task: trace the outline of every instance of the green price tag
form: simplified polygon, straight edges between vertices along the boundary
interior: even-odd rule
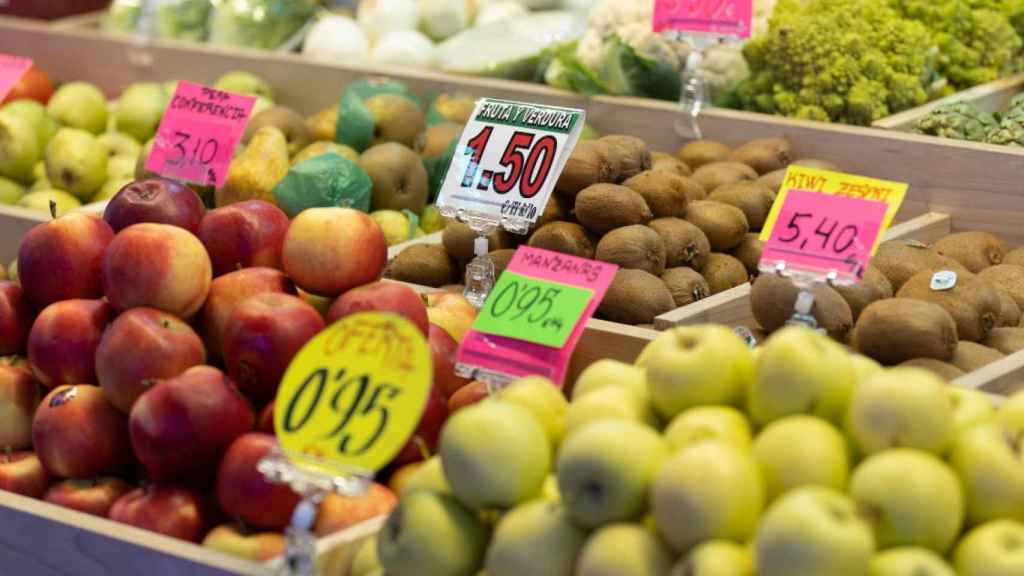
[[[473,324],[475,330],[489,334],[508,337],[556,348],[562,348],[589,304],[593,294],[591,290],[526,276],[507,271],[502,273]]]

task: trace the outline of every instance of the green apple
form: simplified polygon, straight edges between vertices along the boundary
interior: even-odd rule
[[[46,149],[45,160],[48,180],[56,187],[71,193],[83,200],[88,200],[103,184],[107,179],[107,165],[109,153],[105,146],[94,136],[86,131],[73,128],[62,128],[54,137]]]
[[[0,115],[0,176],[27,183],[31,178],[33,168],[40,158],[42,152],[38,144],[38,139],[35,131],[30,121],[10,114]]]
[[[735,408],[724,406],[703,406],[688,409],[674,418],[664,432],[665,439],[673,451],[678,451],[691,445],[708,440],[717,440],[732,444],[742,450],[749,450],[751,443],[751,426],[745,415]]]
[[[850,481],[849,493],[874,531],[877,544],[882,548],[901,546],[919,546],[943,554],[951,547],[963,526],[964,516],[964,504],[960,484],[954,471],[942,461],[929,453],[911,449],[892,449],[873,454],[854,469]]]
[[[566,411],[564,437],[567,438],[593,422],[609,419],[625,420],[644,423],[653,423],[655,416],[649,406],[636,394],[630,388],[620,387],[610,387],[597,390],[569,404]]]
[[[388,517],[378,536],[378,555],[381,566],[387,574],[427,576],[473,576],[481,566],[490,535],[487,527],[473,511],[465,508],[452,497],[425,491],[418,491],[403,497]]]
[[[520,379],[498,392],[494,398],[500,401],[504,401],[519,405],[529,411],[543,427],[553,445],[557,445],[564,435],[566,426],[566,412],[568,408],[568,404],[563,394],[550,380],[541,376],[530,376]]]
[[[101,187],[91,198],[88,202],[98,202],[111,199],[115,195],[125,186],[133,182],[135,178],[127,177],[108,179]]]
[[[75,197],[63,191],[62,190],[42,190],[32,191],[21,197],[15,205],[47,214],[51,214],[51,203],[53,203],[55,210],[55,216],[59,217],[74,209],[81,207],[81,202]]]
[[[850,357],[853,367],[855,384],[858,385],[863,382],[884,370],[881,364],[869,357],[859,354],[851,354]]]
[[[587,538],[587,533],[572,522],[567,511],[561,504],[540,500],[536,500],[518,506],[503,516],[496,527],[486,555],[485,567],[489,576],[572,576],[574,567]]]
[[[400,496],[403,497],[413,492],[422,490],[446,494],[452,493],[444,476],[444,472],[440,458],[435,455],[425,461],[410,475],[401,488]]]
[[[0,177],[0,204],[10,205],[18,201],[26,192],[25,188],[19,183],[7,178]]]
[[[610,522],[635,520],[646,511],[649,490],[656,474],[668,454],[667,444],[655,431],[637,422],[610,419],[595,422],[568,436],[562,444],[557,461],[558,484],[561,496],[574,520],[586,528],[593,528]]]
[[[377,551],[378,546],[376,535],[372,535],[364,540],[359,546],[353,558],[349,572],[349,576],[368,576],[381,567]]]
[[[772,334],[764,343],[756,364],[756,375],[748,395],[748,409],[755,423],[763,425],[790,415],[809,414],[840,424],[856,382],[854,368],[849,353],[825,335],[802,326],[788,326]]]
[[[866,455],[894,447],[914,448],[942,455],[947,448],[953,433],[953,408],[944,381],[927,370],[911,367],[898,367],[888,369],[861,384],[852,396],[847,414],[846,429],[860,451]]]
[[[754,541],[755,573],[760,576],[863,576],[868,573],[868,566],[875,549],[874,538],[870,528],[858,515],[856,504],[845,494],[831,489],[817,486],[808,486],[789,492],[769,507],[761,521]]]
[[[508,508],[537,496],[551,467],[552,447],[543,427],[527,409],[508,402],[486,401],[459,410],[447,420],[440,437],[439,453],[447,482],[458,499],[468,506],[475,508]]]
[[[953,556],[953,562],[959,576],[1018,576],[1024,573],[1024,523],[1011,520],[996,520],[976,527],[966,534],[955,549]]]
[[[631,389],[647,401],[648,390],[645,370],[637,366],[610,359],[601,359],[591,364],[584,369],[577,378],[572,390],[572,398],[574,402],[593,391],[608,387],[625,387]]]
[[[219,90],[254,96],[263,97],[273,101],[273,90],[267,82],[254,74],[243,71],[231,71],[222,76],[215,82],[214,87]]]
[[[8,103],[0,109],[0,114],[10,114],[29,121],[33,127],[36,133],[38,146],[42,151],[59,128],[58,123],[48,115],[44,105],[34,100],[20,99]]]
[[[444,230],[447,224],[446,220],[441,214],[436,205],[432,204],[428,204],[421,213],[420,220],[420,225],[427,234]]]
[[[603,527],[592,534],[584,546],[574,576],[667,576],[672,567],[673,557],[671,552],[650,529],[638,524],[615,523]]]
[[[102,91],[94,85],[83,82],[72,82],[63,85],[57,89],[48,102],[47,107],[48,114],[62,125],[87,131],[93,134],[100,134],[106,130],[108,118],[107,100]]]
[[[955,572],[943,558],[930,550],[912,547],[898,547],[879,552],[871,560],[868,576],[956,576]]]
[[[114,155],[109,157],[107,165],[107,169],[108,179],[122,179],[129,178],[134,179],[135,166],[137,162],[137,157],[121,155]]]
[[[154,136],[167,106],[170,96],[162,84],[147,82],[143,82],[130,85],[121,93],[114,116],[117,131],[128,135],[140,141],[146,141]]]
[[[850,461],[846,440],[840,432],[827,421],[816,417],[799,415],[776,420],[763,429],[754,440],[752,452],[765,481],[768,500],[773,501],[782,495],[801,486],[816,485],[844,491],[849,477]]]
[[[1016,435],[995,424],[982,424],[960,432],[954,440],[948,461],[956,471],[963,488],[966,504],[968,524],[972,525],[1002,518],[1011,518],[1024,522],[1024,448]]]
[[[1012,396],[1000,406],[995,417],[996,422],[1005,430],[1021,435],[1024,431],[1024,392],[1018,392]],[[988,400],[988,397],[978,391],[978,394]]]
[[[695,547],[682,559],[675,566],[669,576],[754,576],[753,565],[753,559],[749,549],[734,542],[723,540],[710,540]]]
[[[105,132],[98,137],[99,141],[107,147],[111,157],[120,156],[131,157],[136,160],[142,151],[142,145],[131,136],[118,132]]]
[[[764,483],[753,457],[749,453],[726,443],[711,441],[693,445],[671,456],[657,473],[651,492],[651,508],[658,531],[677,552],[684,552],[705,540],[720,539],[743,541],[753,534],[765,502]]]
[[[412,238],[416,229],[411,223],[407,215],[397,210],[378,210],[370,213],[371,216],[381,229],[384,234],[386,243],[389,247],[406,241]]]
[[[953,407],[953,421],[954,431],[958,432],[977,425],[991,421],[994,417],[996,412],[991,400],[986,394],[977,390],[952,386],[948,386],[946,389]]]

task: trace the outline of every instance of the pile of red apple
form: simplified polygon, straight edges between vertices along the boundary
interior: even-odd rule
[[[421,460],[436,447],[439,431],[449,412],[449,398],[468,382],[453,374],[457,343],[473,321],[475,310],[460,294],[445,293],[422,296],[404,284],[378,281],[386,261],[386,241],[377,223],[366,214],[347,208],[311,208],[290,221],[278,207],[257,199],[206,211],[192,189],[172,181],[156,179],[131,183],[112,199],[103,217],[76,212],[39,225],[25,236],[18,255],[18,282],[0,282],[0,355],[8,358],[0,368],[0,480],[3,489],[176,537],[260,560],[279,554],[284,544],[279,532],[287,525],[298,498],[288,487],[269,484],[256,469],[257,462],[274,448],[273,401],[280,379],[295,354],[327,324],[353,313],[369,310],[391,311],[409,318],[429,340],[436,378],[428,407],[414,437],[395,459],[390,470]],[[315,531],[322,535],[389,511],[396,499],[390,489],[376,484],[367,495],[352,500],[333,495],[323,502]]]

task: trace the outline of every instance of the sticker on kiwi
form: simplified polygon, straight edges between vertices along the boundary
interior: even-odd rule
[[[930,282],[930,288],[934,291],[945,291],[954,288],[957,282],[957,276],[956,272],[948,270],[934,272]]]

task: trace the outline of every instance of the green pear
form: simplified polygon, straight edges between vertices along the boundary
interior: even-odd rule
[[[385,573],[396,576],[410,575],[423,576],[473,576],[481,566],[489,538],[488,529],[474,512],[465,508],[450,496],[424,491],[418,491],[403,497],[392,511],[378,536],[378,556]]]
[[[45,157],[47,175],[50,182],[57,188],[67,191],[84,200],[89,199],[103,184],[107,179],[107,166],[109,153],[105,146],[94,136],[86,131],[73,128],[62,128],[47,147]]]
[[[57,120],[61,125],[86,131],[98,135],[106,130],[108,118],[107,100],[102,91],[94,85],[83,82],[72,82],[59,87],[47,103],[47,110],[50,116]]]
[[[850,458],[846,441],[842,434],[827,421],[816,417],[799,415],[787,417],[770,424],[759,433],[753,443],[753,455],[764,478],[769,502],[800,486],[817,485],[845,491],[849,476]]]
[[[2,114],[0,118],[0,176],[6,177],[22,182],[28,182],[31,178],[33,168],[40,158],[41,154],[36,133],[30,121],[10,114]]]
[[[966,534],[959,543],[953,554],[953,564],[959,576],[1017,576],[1024,573],[1024,523],[1012,520],[996,520],[976,527]]]
[[[353,162],[358,162],[359,154],[354,150],[347,146],[328,141],[318,141],[310,144],[304,148],[292,158],[291,163],[293,165],[298,164],[308,159],[328,153],[334,153]]]
[[[566,426],[565,422],[568,405],[562,392],[548,379],[541,376],[529,376],[518,380],[498,392],[494,397],[498,400],[517,404],[528,410],[544,428],[553,446],[557,446],[561,441],[564,435]]]
[[[710,540],[699,545],[692,549],[673,569],[669,576],[754,576],[753,565],[753,560],[749,549],[730,541],[722,540]]]
[[[898,547],[879,552],[871,560],[868,576],[956,576],[955,572],[944,559],[933,551],[921,548],[909,547]]]
[[[672,567],[673,557],[672,553],[650,529],[638,524],[615,523],[605,526],[594,532],[586,542],[579,559],[575,576],[668,576]]]
[[[106,181],[96,193],[90,198],[89,202],[99,202],[110,199],[118,193],[122,188],[135,181],[132,177],[128,177],[112,178]]]
[[[386,143],[398,143],[408,148],[412,148],[416,143],[418,137],[423,134],[426,128],[424,113],[418,103],[403,95],[388,93],[379,93],[362,102],[374,123],[373,137],[370,146]]]
[[[215,82],[214,87],[219,90],[254,96],[262,97],[272,101],[274,96],[273,91],[269,84],[257,75],[243,71],[231,71],[222,76]]]
[[[1024,522],[1024,448],[1015,434],[996,424],[982,424],[960,432],[954,440],[949,457],[949,462],[956,471],[962,485],[966,504],[968,524],[971,525],[1002,518],[1013,518]]]
[[[749,450],[751,445],[751,426],[745,415],[734,408],[726,406],[701,406],[684,411],[671,421],[664,434],[666,440],[673,451],[678,451],[697,443],[712,440],[722,441],[733,445],[742,450]]]
[[[989,396],[978,390],[948,386],[946,390],[953,407],[953,426],[955,432],[963,431],[976,425],[991,422],[997,413]]]
[[[372,535],[364,540],[359,546],[353,558],[349,572],[349,576],[368,576],[378,569],[381,568],[377,552],[378,545],[376,535]]]
[[[363,152],[358,163],[370,177],[373,183],[372,209],[376,211],[386,209],[399,210],[408,209],[418,214],[425,208],[429,190],[427,172],[419,156],[406,145],[390,142],[375,145]]]
[[[631,389],[646,401],[648,396],[646,377],[646,372],[643,368],[611,359],[601,359],[587,366],[579,375],[573,387],[572,394],[573,402],[597,389],[614,386],[623,386]]]
[[[136,139],[126,134],[118,132],[105,132],[98,137],[99,141],[105,145],[112,157],[119,156],[131,157],[137,159],[142,151],[142,147]]]
[[[283,133],[275,127],[264,127],[256,132],[242,154],[231,162],[224,186],[216,191],[216,203],[218,207],[241,201],[260,199],[276,204],[273,189],[287,174],[290,166],[287,142]]]
[[[51,214],[51,201],[55,206],[55,215],[59,217],[67,213],[72,210],[81,206],[80,200],[76,197],[63,191],[50,189],[52,190],[43,190],[33,191],[23,196],[17,201],[16,205],[22,207],[30,209],[46,214]]]
[[[117,155],[108,157],[107,169],[108,179],[115,179],[134,178],[134,173],[137,161],[137,157]]]
[[[0,204],[9,205],[16,203],[26,192],[25,188],[17,182],[7,178],[0,177]]]
[[[485,566],[489,576],[573,576],[577,559],[587,539],[587,533],[573,523],[562,504],[543,500],[536,500],[521,505],[506,513],[497,524],[486,557]]]
[[[445,478],[440,458],[435,455],[423,462],[408,478],[401,488],[400,496],[403,497],[413,492],[422,490],[446,494],[451,494],[450,488]]]
[[[646,511],[649,490],[657,472],[668,455],[667,445],[655,431],[639,423],[625,420],[607,419],[594,422],[567,436],[559,451],[556,468],[561,496],[574,520],[584,527],[593,528],[611,522],[636,520]]]
[[[20,99],[8,103],[0,109],[0,114],[11,114],[29,121],[36,131],[38,147],[43,150],[59,128],[59,124],[48,115],[44,105],[34,100]]]
[[[117,131],[128,135],[140,141],[146,141],[155,135],[171,96],[161,84],[149,82],[131,84],[121,93],[114,115]]]

